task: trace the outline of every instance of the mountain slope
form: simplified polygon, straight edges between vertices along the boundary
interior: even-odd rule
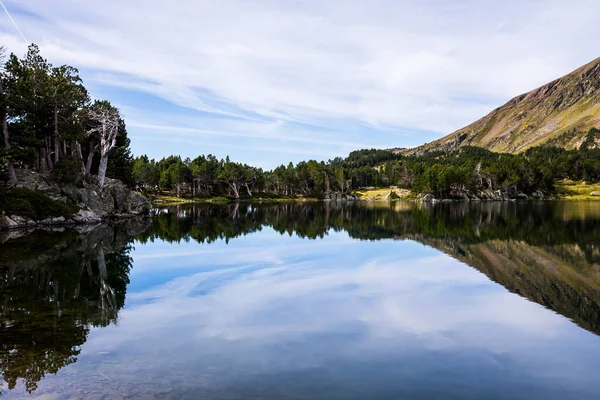
[[[479,120],[449,135],[415,149],[410,153],[422,153],[434,150],[446,150],[467,145],[483,147],[493,151],[513,153],[523,151],[530,147],[546,143],[568,148],[578,148],[584,140],[589,129],[593,127],[600,128],[600,57],[567,75],[534,90],[516,97]]]

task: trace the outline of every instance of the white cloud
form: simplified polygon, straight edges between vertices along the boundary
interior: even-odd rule
[[[464,0],[460,1],[349,1],[301,2],[222,0],[164,2],[156,0],[103,1],[95,5],[76,0],[24,0],[6,2],[27,37],[39,43],[45,55],[55,63],[67,62],[85,69],[87,78],[97,85],[111,85],[150,93],[181,106],[225,116],[242,117],[232,124],[248,123],[246,133],[259,141],[259,149],[271,138],[256,136],[271,128],[272,121],[281,121],[283,128],[275,132],[278,138],[303,133],[285,131],[292,122],[310,123],[315,134],[309,141],[344,141],[344,131],[339,129],[339,121],[356,137],[366,125],[384,130],[380,138],[367,137],[358,142],[373,140],[373,146],[418,144],[426,139],[397,134],[408,129],[447,133],[476,119],[509,98],[538,86],[597,57],[596,30],[600,3],[592,0],[565,1],[539,0],[504,2]],[[8,20],[0,21],[1,40],[12,49],[23,51],[22,41]],[[136,105],[148,124],[153,124],[158,111],[146,109],[144,103]],[[324,142],[324,153],[336,153],[342,150]]]

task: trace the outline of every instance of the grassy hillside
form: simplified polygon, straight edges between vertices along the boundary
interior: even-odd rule
[[[514,153],[523,151],[530,147],[547,143],[570,149],[577,148],[582,144],[588,131],[593,127],[600,128],[600,57],[563,77],[532,91],[516,97],[477,121],[449,135],[410,151],[414,153],[421,153],[433,150],[446,150],[467,145],[483,147],[493,151]]]

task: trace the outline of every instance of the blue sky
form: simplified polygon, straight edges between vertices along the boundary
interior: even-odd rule
[[[209,153],[269,168],[279,164],[311,158],[326,159],[345,155],[358,148],[410,147],[441,137],[483,116],[512,97],[550,81],[598,57],[597,31],[600,2],[593,0],[456,1],[334,0],[325,1],[241,0],[182,0],[171,2],[152,0],[105,0],[98,2],[71,0],[2,0],[28,42],[36,42],[52,64],[67,63],[78,67],[93,97],[109,99],[120,108],[128,125],[134,154],[146,153],[155,159],[174,153],[190,157]],[[0,14],[0,43],[22,55],[27,45],[8,17]]]

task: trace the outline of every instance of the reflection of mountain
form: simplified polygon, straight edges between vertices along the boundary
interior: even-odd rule
[[[504,202],[472,204],[467,203],[427,205],[405,203],[379,204],[326,203],[308,204],[283,204],[260,207],[247,205],[183,207],[161,214],[153,220],[151,229],[142,235],[142,241],[158,238],[171,241],[190,240],[209,242],[220,239],[227,240],[259,230],[264,226],[269,226],[282,234],[292,234],[311,239],[325,236],[329,230],[346,230],[351,237],[362,240],[397,239],[410,239],[438,249],[477,269],[508,289],[568,317],[587,330],[600,334],[600,243],[600,210],[595,203],[517,203]]]
[[[131,226],[99,226],[85,233],[37,233],[11,241],[9,245],[0,246],[0,375],[10,390],[15,386],[19,378],[23,379],[27,390],[31,392],[36,389],[38,381],[47,373],[55,373],[61,368],[74,362],[89,332],[90,326],[106,326],[116,321],[118,312],[124,303],[129,272],[132,265],[130,239],[134,231]]]
[[[511,241],[493,240],[475,244],[462,244],[458,241],[450,239],[431,239],[415,235],[414,239],[432,247],[437,248],[484,273],[491,279],[511,291],[538,303],[569,318],[585,329],[600,335],[600,264],[587,262],[582,251],[577,244],[558,245],[546,247],[530,245],[524,241]]]

